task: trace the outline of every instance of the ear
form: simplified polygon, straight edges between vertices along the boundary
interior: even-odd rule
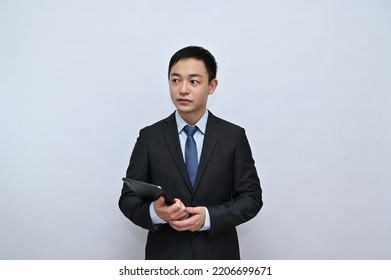
[[[218,85],[218,81],[217,79],[213,79],[209,84],[209,95],[213,94]]]

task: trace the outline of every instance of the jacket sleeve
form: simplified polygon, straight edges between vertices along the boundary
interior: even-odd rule
[[[211,223],[211,228],[209,232],[212,235],[217,234],[221,231],[232,228],[253,218],[259,212],[263,205],[262,196],[262,191],[252,155],[249,143],[243,128],[238,138],[233,158],[233,165],[231,195],[231,200],[215,206],[208,207]]]
[[[124,184],[123,185],[121,195],[119,201],[119,208],[125,216],[135,224],[146,229],[155,230],[150,217],[149,210],[150,202],[144,202],[132,191]],[[138,138],[134,147],[126,174],[127,178],[148,182],[150,174],[149,165],[148,151],[143,130],[141,130]]]

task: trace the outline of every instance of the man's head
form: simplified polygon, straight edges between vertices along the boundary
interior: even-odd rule
[[[201,47],[197,46],[188,46],[176,52],[171,58],[169,64],[168,75],[170,79],[170,73],[172,68],[177,62],[181,60],[192,59],[198,60],[203,62],[208,73],[208,81],[210,82],[216,78],[217,70],[217,64],[215,59],[213,55],[207,50]]]
[[[184,120],[189,124],[195,124],[205,113],[207,104],[208,96],[214,92],[218,84],[216,77],[216,71],[217,67],[215,59],[210,53],[210,52],[200,47],[191,46],[180,50],[174,54],[170,61],[168,79],[169,77],[169,86],[171,98],[177,110]]]

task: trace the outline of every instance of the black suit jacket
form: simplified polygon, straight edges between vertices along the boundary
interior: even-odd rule
[[[149,230],[145,254],[146,259],[240,259],[239,244],[236,230],[236,226],[253,218],[259,211],[263,205],[261,187],[254,164],[251,151],[244,129],[214,116],[209,112],[204,141],[194,191],[191,185],[181,151],[175,115],[171,115],[167,118],[141,130],[133,151],[127,171],[126,177],[160,185],[173,197],[179,198],[187,206],[206,206],[209,212],[211,227],[209,231],[189,232],[178,232],[167,224],[159,226],[153,225],[149,213],[149,203],[141,200],[124,185],[119,202],[120,208],[124,215],[137,225]]]

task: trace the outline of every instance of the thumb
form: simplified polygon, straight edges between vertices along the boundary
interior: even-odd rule
[[[186,207],[186,212],[190,214],[195,214],[197,212],[195,208],[193,207]]]
[[[155,206],[162,206],[165,202],[165,200],[163,196],[161,196],[156,200],[155,201]]]

